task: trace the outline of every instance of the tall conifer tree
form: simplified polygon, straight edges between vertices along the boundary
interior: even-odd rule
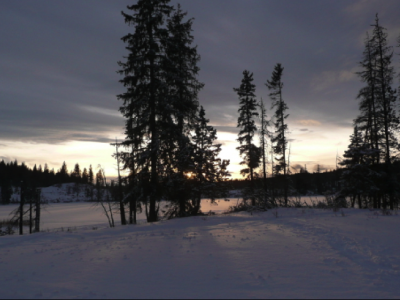
[[[264,103],[263,99],[261,99],[258,105],[260,109],[260,120],[261,124],[260,129],[260,143],[262,162],[263,187],[264,191],[264,197],[266,197],[267,191],[267,172],[268,150],[268,141],[271,135],[268,128],[269,126],[269,121],[267,118],[267,112]]]
[[[167,145],[171,148],[165,152],[169,154],[170,165],[168,177],[169,185],[174,186],[177,193],[177,200],[179,203],[179,215],[182,216],[186,215],[186,203],[189,197],[189,193],[187,191],[185,174],[189,172],[192,166],[190,158],[191,149],[190,142],[190,132],[193,128],[197,113],[198,107],[198,92],[204,85],[197,80],[199,69],[198,64],[200,57],[197,52],[197,47],[192,45],[193,41],[192,30],[193,19],[185,20],[187,13],[182,11],[179,3],[176,10],[168,21],[167,27],[169,35],[166,46],[166,53],[168,58],[165,65],[166,71],[166,81],[169,88],[169,92],[172,106],[174,111],[173,120],[174,127],[170,128],[169,132],[165,131],[169,136],[165,138],[171,142]]]
[[[381,127],[381,123],[379,119],[379,106],[377,100],[377,81],[376,76],[377,76],[375,68],[376,66],[376,52],[373,48],[373,43],[368,33],[367,34],[365,44],[364,57],[360,64],[363,70],[357,73],[361,80],[366,83],[366,86],[361,89],[357,97],[360,101],[359,105],[360,115],[356,118],[355,123],[360,131],[364,132],[364,142],[372,149],[376,149],[378,150],[382,142]],[[377,151],[377,155],[373,161],[379,165],[380,159],[379,151]]]
[[[393,50],[388,44],[387,39],[388,35],[385,28],[380,25],[378,14],[373,25],[372,35],[367,34],[365,42],[364,58],[361,63],[362,71],[357,73],[366,86],[361,89],[358,95],[360,114],[355,120],[355,126],[362,131],[364,138],[363,150],[364,154],[364,161],[371,161],[372,164],[379,165],[382,161],[384,164],[381,174],[382,179],[379,184],[379,192],[373,195],[373,206],[377,208],[381,207],[386,208],[389,203],[391,209],[394,208],[395,197],[394,193],[398,190],[393,168],[392,163],[394,158],[398,153],[399,145],[396,132],[400,124],[398,115],[396,111],[397,103],[396,89],[392,87],[395,74],[392,64]],[[373,155],[374,157],[367,159],[367,155]],[[376,166],[375,169],[382,167]]]
[[[397,99],[395,90],[392,86],[395,74],[392,64],[393,48],[387,44],[387,38],[388,35],[386,29],[379,24],[379,19],[377,14],[373,28],[373,32],[372,41],[376,57],[376,67],[375,67],[377,86],[377,99],[380,106],[380,116],[383,128],[384,144],[384,157],[386,165],[391,165],[393,153],[398,146],[398,141],[394,134],[397,126],[399,125],[399,120],[395,108]]]
[[[152,222],[158,220],[158,214],[156,208],[156,202],[161,199],[165,187],[165,183],[176,180],[184,180],[184,173],[188,170],[189,144],[190,123],[194,118],[198,106],[197,97],[198,91],[204,86],[197,79],[199,57],[197,53],[196,47],[192,46],[193,38],[191,34],[192,20],[185,21],[186,13],[182,12],[179,5],[177,11],[169,4],[170,0],[139,0],[136,5],[127,7],[132,11],[132,15],[123,13],[126,23],[135,27],[135,32],[122,38],[124,42],[128,44],[129,55],[126,62],[118,62],[122,69],[118,72],[125,77],[120,81],[127,88],[127,92],[116,97],[124,102],[120,110],[126,119],[126,139],[123,144],[128,148],[134,147],[132,153],[133,157],[125,156],[127,162],[132,163],[132,157],[139,168],[130,167],[131,173],[140,168],[142,184],[147,177],[152,188],[146,189],[151,193],[142,197],[149,200],[149,208],[148,221]],[[182,195],[181,204],[181,210],[183,216],[185,199]]]
[[[250,178],[252,192],[254,192],[254,170],[259,167],[260,161],[260,148],[253,143],[253,139],[257,129],[255,122],[255,118],[259,116],[257,109],[257,103],[255,93],[255,86],[253,83],[253,74],[246,70],[243,73],[243,78],[239,88],[234,88],[234,91],[238,94],[240,105],[238,112],[239,112],[238,125],[236,126],[240,128],[238,136],[238,140],[241,146],[237,147],[243,159],[243,161],[239,164],[247,166],[240,171],[242,175]],[[255,198],[251,196],[252,202],[252,206],[255,206]]]
[[[125,77],[120,82],[127,88],[126,92],[117,96],[119,100],[123,101],[120,111],[127,120],[125,133],[127,140],[131,140],[136,136],[146,137],[140,151],[141,164],[147,166],[150,173],[151,193],[149,197],[149,207],[148,222],[158,221],[156,202],[160,198],[159,181],[160,150],[163,145],[160,136],[163,130],[169,130],[171,119],[171,108],[168,97],[167,87],[165,83],[165,70],[164,66],[166,58],[165,43],[168,37],[168,32],[165,25],[166,20],[172,12],[173,8],[169,4],[170,0],[139,0],[137,4],[127,7],[133,14],[122,13],[128,25],[134,26],[134,33],[125,35],[122,39],[127,45],[126,49],[130,52],[125,62],[118,62],[122,69],[118,72]]]
[[[276,174],[283,173],[284,177],[284,195],[285,207],[288,203],[288,198],[287,161],[286,153],[287,147],[287,137],[288,127],[286,121],[289,115],[286,112],[288,108],[282,97],[283,81],[282,83],[283,68],[279,62],[274,69],[271,80],[267,80],[266,85],[270,91],[269,95],[272,101],[272,109],[275,109],[274,119],[275,133],[272,139],[273,145],[273,151],[277,157],[275,157],[277,162],[274,171]]]
[[[382,126],[383,146],[381,151],[384,155],[386,179],[386,185],[381,187],[385,192],[389,199],[384,196],[382,205],[385,209],[389,203],[391,209],[394,209],[395,199],[395,192],[399,191],[392,165],[393,160],[398,151],[399,144],[397,138],[396,132],[399,125],[399,119],[396,111],[397,101],[396,89],[392,88],[395,72],[392,64],[393,50],[387,43],[387,30],[380,25],[378,16],[377,14],[373,28],[372,42],[376,58],[376,65],[375,69],[377,85],[376,96],[380,112],[379,116]]]

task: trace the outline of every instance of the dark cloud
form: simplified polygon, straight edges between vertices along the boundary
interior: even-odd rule
[[[258,0],[248,1],[240,0],[220,1],[209,0],[195,1],[180,1],[184,10],[188,10],[188,17],[195,17],[193,34],[202,59],[200,63],[200,80],[206,84],[200,95],[200,102],[206,109],[207,116],[220,132],[236,133],[238,100],[233,88],[240,85],[243,70],[247,69],[254,73],[257,97],[263,97],[269,109],[268,91],[264,84],[270,78],[274,66],[278,61],[284,65],[284,99],[288,102],[290,116],[288,120],[294,123],[300,120],[316,120],[327,127],[350,127],[357,114],[358,105],[355,99],[361,84],[354,74],[362,55],[362,39],[373,20],[376,12],[380,13],[382,24],[393,31],[400,29],[398,14],[400,2],[396,0],[378,1],[355,1],[317,0],[295,1],[284,0],[270,1]],[[117,61],[122,60],[126,52],[120,37],[133,30],[124,23],[120,12],[135,1],[122,0],[118,1],[98,0],[72,1],[19,1],[2,1],[0,13],[0,116],[0,140],[11,140],[59,143],[69,140],[109,142],[109,132],[123,132],[124,119],[118,116],[119,103],[115,97],[124,90],[119,81]]]

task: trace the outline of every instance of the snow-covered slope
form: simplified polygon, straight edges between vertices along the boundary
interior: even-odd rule
[[[90,190],[93,189],[93,196],[96,197],[96,191],[93,186],[86,184],[64,183],[62,184],[58,184],[48,187],[41,188],[41,199],[46,202],[51,203],[65,203],[86,201],[90,201],[92,197],[91,198]],[[13,187],[13,193],[11,198],[13,203],[20,202],[20,189],[17,187]]]
[[[179,219],[152,224],[93,230],[79,229],[73,232],[41,233],[28,236],[9,236],[0,238],[0,298],[202,298],[400,298],[400,216],[382,216],[377,212],[358,210],[343,210],[343,214],[326,210],[308,209],[280,209],[276,212],[272,211],[250,215],[246,213]]]
[[[41,196],[42,200],[50,203],[71,202],[87,201],[91,200],[89,192],[93,187],[89,185],[83,184],[67,183],[63,183],[65,184],[60,184],[44,188],[41,189]]]

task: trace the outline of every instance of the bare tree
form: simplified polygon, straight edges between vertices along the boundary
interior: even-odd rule
[[[97,200],[97,204],[101,206],[105,215],[106,215],[110,228],[115,227],[115,222],[114,222],[112,202],[110,190],[108,185],[106,176],[103,168],[99,164],[98,169],[99,169],[96,175],[96,182]]]

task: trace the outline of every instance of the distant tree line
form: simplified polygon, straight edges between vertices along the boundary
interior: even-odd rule
[[[338,192],[341,187],[341,177],[345,169],[329,170],[321,171],[317,168],[314,172],[310,172],[305,168],[301,168],[296,171],[292,167],[292,172],[287,177],[289,187],[288,196],[311,196],[329,194]],[[275,192],[276,195],[282,194],[283,186],[283,181],[281,176],[271,176],[266,178],[266,183],[268,187],[267,192],[271,193]],[[232,190],[244,191],[251,185],[249,179],[234,179],[229,181],[229,185]],[[254,185],[257,187],[263,187],[264,183],[264,179],[259,172],[254,181]]]
[[[0,163],[0,186],[1,190],[0,199],[2,204],[7,204],[10,202],[13,192],[13,188],[20,188],[22,184],[34,188],[51,186],[55,184],[68,183],[89,184],[93,185],[96,179],[94,175],[92,167],[81,169],[78,163],[75,164],[73,170],[69,171],[65,161],[59,170],[49,169],[46,163],[43,167],[35,164],[33,168],[29,168],[25,163],[18,164],[17,160],[6,163],[3,159]]]

